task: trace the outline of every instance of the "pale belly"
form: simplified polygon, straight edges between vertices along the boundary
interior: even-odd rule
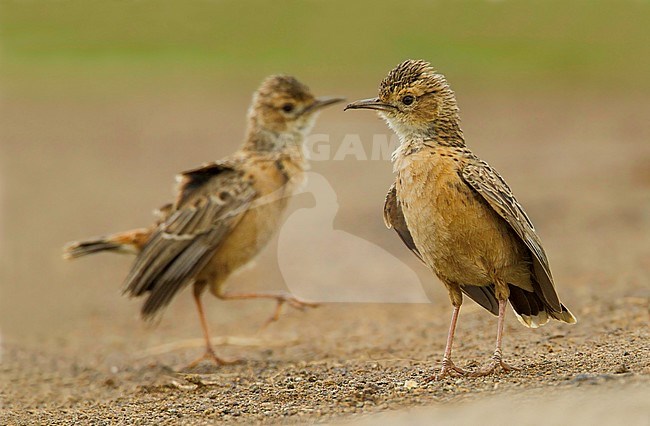
[[[453,170],[454,164],[443,163],[424,165],[413,163],[398,173],[397,194],[401,202],[405,218],[415,243],[426,263],[442,281],[448,284],[482,286],[491,284],[498,280],[531,290],[529,256],[524,246],[512,232],[506,222],[463,182],[460,176]]]
[[[230,269],[233,270],[241,266],[259,253],[259,251],[265,247],[279,226],[279,223],[286,204],[286,200],[283,202],[276,202],[257,207],[248,211],[236,228],[224,242],[215,255],[219,262]]]
[[[198,281],[204,281],[210,285],[211,291],[215,294],[219,293],[223,284],[229,275],[252,260],[268,243],[278,228],[287,199],[259,206],[248,211],[228,237],[226,237],[207,265],[203,269],[197,278]]]

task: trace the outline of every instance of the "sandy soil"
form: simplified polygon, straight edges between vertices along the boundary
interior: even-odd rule
[[[381,246],[415,270],[432,304],[329,303],[309,312],[286,311],[281,321],[260,332],[260,327],[273,308],[269,302],[221,302],[206,296],[210,322],[221,355],[243,359],[240,364],[218,368],[205,363],[190,371],[181,368],[201,353],[200,332],[189,292],[182,292],[155,327],[141,323],[138,316],[139,301],[121,297],[118,290],[131,262],[127,257],[98,256],[71,263],[60,260],[60,245],[69,240],[147,224],[150,210],[168,199],[174,173],[231,152],[238,144],[247,98],[228,103],[210,93],[181,96],[97,99],[5,99],[2,112],[2,234],[0,424],[211,424],[216,422],[271,423],[321,422],[426,423],[427,419],[472,424],[479,418],[496,423],[540,424],[544,409],[554,413],[545,424],[593,424],[603,412],[602,400],[621,401],[605,414],[619,413],[630,424],[648,424],[650,377],[650,153],[647,99],[565,93],[552,96],[514,94],[459,96],[469,145],[503,174],[535,222],[547,250],[563,301],[580,320],[576,326],[553,323],[536,330],[525,329],[510,315],[506,325],[505,356],[523,370],[484,378],[449,378],[440,382],[427,381],[440,363],[451,310],[444,289],[383,226],[380,207],[391,179],[390,164],[384,161],[319,161],[312,168],[328,178],[337,195],[339,208],[333,226]],[[496,319],[470,301],[462,310],[454,353],[458,364],[472,368],[488,360],[493,348]],[[371,135],[389,133],[371,114],[347,114],[334,110],[326,112],[314,132],[329,133],[334,151],[345,134],[357,132],[368,149]],[[277,255],[277,242],[273,242],[252,267],[230,280],[231,289],[285,289]],[[390,276],[390,265],[359,257],[357,269],[345,272],[351,286]],[[314,256],[314,269],[336,270],[340,264]],[[503,418],[477,417],[489,407],[502,407]],[[310,208],[314,201],[300,196],[291,209]],[[584,409],[571,411],[572,401]],[[351,99],[369,93],[349,93]]]

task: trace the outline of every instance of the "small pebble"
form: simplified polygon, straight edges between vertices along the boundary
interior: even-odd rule
[[[407,388],[405,389],[410,390],[418,387],[419,386],[417,382],[413,380],[406,380],[404,383],[404,388]]]

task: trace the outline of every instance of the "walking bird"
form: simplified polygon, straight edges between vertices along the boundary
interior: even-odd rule
[[[502,359],[502,340],[505,312],[508,301],[522,324],[533,329],[548,322],[550,318],[573,324],[577,320],[558,298],[547,257],[531,221],[504,180],[496,171],[467,148],[460,124],[459,111],[454,93],[443,75],[435,71],[429,63],[421,60],[408,60],[395,67],[381,82],[378,97],[350,103],[345,109],[369,109],[377,111],[399,138],[400,145],[392,157],[396,179],[385,199],[384,217],[387,227],[394,228],[406,246],[428,266],[446,286],[453,307],[453,311],[439,379],[449,374],[470,374],[453,364],[451,355],[455,328],[464,294],[498,317],[496,347],[490,363],[472,375],[489,375],[499,367],[506,371],[514,369]]]
[[[316,305],[283,293],[226,293],[224,284],[231,273],[247,263],[266,245],[277,228],[289,197],[301,182],[307,163],[303,155],[303,141],[312,128],[317,115],[324,107],[340,102],[341,98],[315,98],[307,86],[290,76],[269,76],[255,93],[248,114],[248,124],[243,147],[229,157],[179,174],[176,200],[159,210],[156,222],[150,227],[68,244],[64,249],[64,257],[72,258],[103,251],[136,253],[137,257],[126,279],[124,293],[132,297],[145,296],[141,311],[143,319],[151,319],[165,307],[180,290],[191,284],[206,346],[205,355],[189,365],[193,366],[205,358],[223,365],[229,361],[217,356],[212,347],[201,297],[206,288],[219,299],[238,299],[269,298],[277,301],[277,307],[270,321],[277,319],[283,302],[300,309]]]

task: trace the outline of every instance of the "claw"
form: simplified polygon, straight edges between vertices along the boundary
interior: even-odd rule
[[[274,322],[279,320],[280,315],[282,311],[282,306],[286,303],[290,306],[303,312],[307,307],[314,308],[320,305],[316,303],[303,300],[288,294],[280,294],[275,297],[277,302],[276,308],[274,312],[263,324],[261,328],[263,330],[270,324]]]
[[[471,377],[481,377],[489,375],[495,373],[499,367],[505,372],[516,371],[520,371],[521,369],[513,366],[505,362],[502,358],[500,354],[495,353],[492,358],[489,364],[483,368],[475,372],[471,373]]]
[[[218,357],[212,348],[207,348],[204,354],[187,365],[184,369],[191,369],[195,367],[203,361],[208,360],[212,361],[215,365],[219,366],[230,365],[242,362],[238,359],[229,359]]]
[[[448,376],[460,376],[460,377],[472,374],[468,371],[456,366],[450,358],[444,358],[442,362],[442,367],[439,373],[435,375],[430,377],[427,381],[439,381]]]

